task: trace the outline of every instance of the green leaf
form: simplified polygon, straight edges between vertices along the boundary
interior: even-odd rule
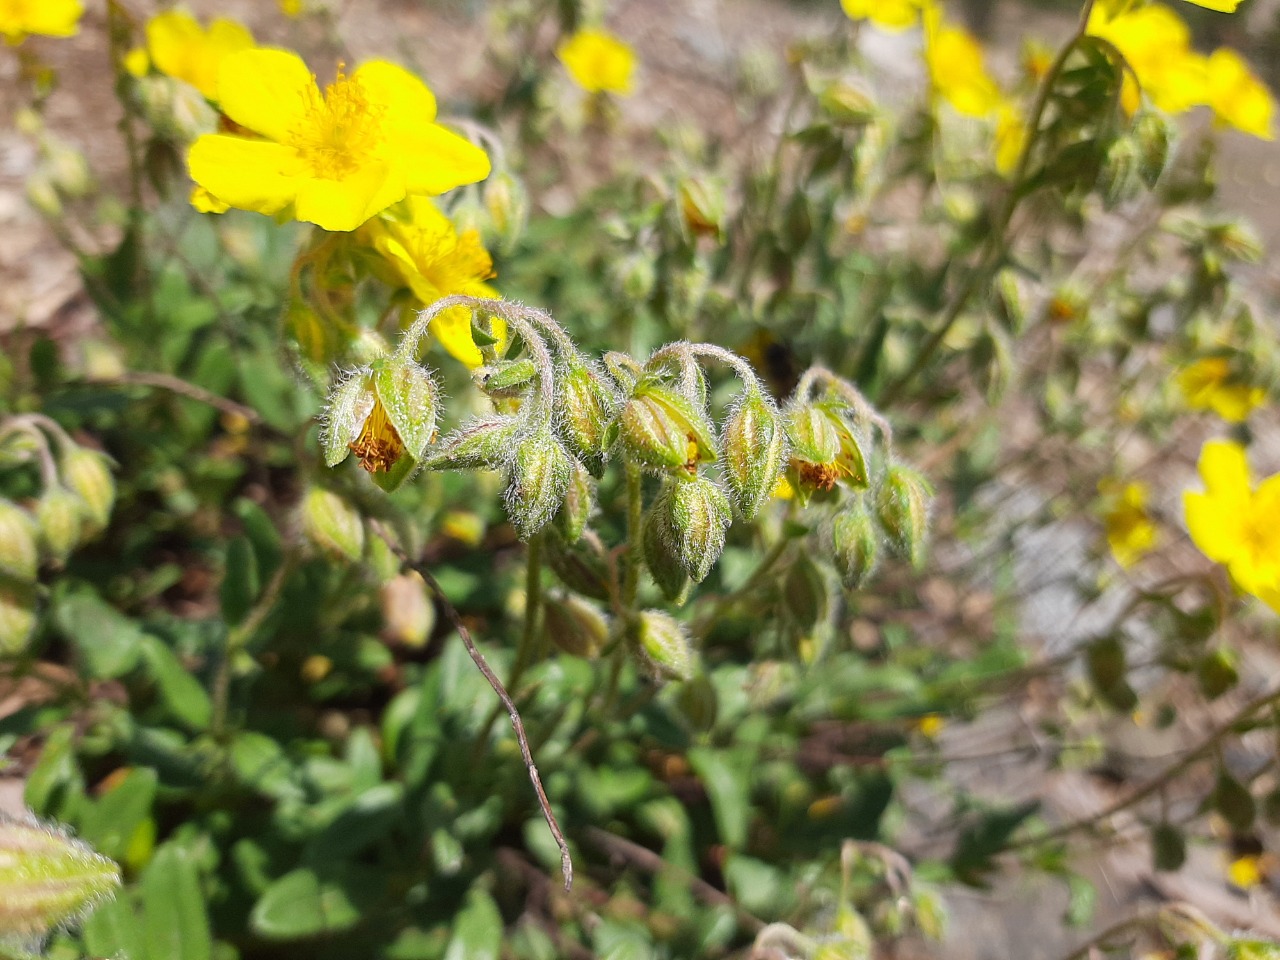
[[[130,841],[141,824],[150,814],[156,793],[158,778],[154,770],[147,768],[135,768],[95,802],[86,802],[80,825],[80,835],[103,854],[117,861],[123,860]]]
[[[53,605],[53,623],[58,632],[75,647],[82,658],[88,674],[94,679],[111,679],[119,677],[133,669],[138,659],[143,633],[140,627],[104,601],[87,585],[68,582],[55,590]]]
[[[212,713],[212,704],[203,686],[183,665],[165,643],[152,636],[143,636],[141,650],[147,673],[156,684],[158,693],[171,715],[189,729],[197,731],[206,729],[211,721]]]
[[[453,935],[445,952],[444,960],[497,960],[502,942],[504,927],[502,917],[494,900],[488,893],[477,887],[472,887],[468,894],[466,903],[457,917]]]
[[[689,761],[708,792],[720,838],[731,848],[740,849],[745,845],[750,817],[749,777],[752,766],[751,758],[741,750],[730,752],[700,747],[689,751]]]
[[[84,783],[73,752],[74,727],[69,724],[54,728],[49,734],[39,759],[27,778],[24,794],[25,803],[36,814],[64,821],[75,821],[79,806],[84,800]]]
[[[967,829],[961,836],[951,860],[953,870],[961,881],[976,886],[984,886],[984,876],[994,868],[993,858],[1003,850],[1008,840],[1021,823],[1038,809],[1038,802],[1030,801],[1014,807],[994,810],[988,813],[976,824]]]
[[[213,946],[209,920],[205,908],[205,900],[194,858],[189,851],[171,842],[159,848],[143,875],[140,883],[143,908],[143,939],[146,956],[152,960],[211,960]]]
[[[255,552],[247,537],[242,536],[232,539],[227,548],[223,580],[220,589],[221,608],[225,621],[230,625],[239,624],[249,612],[260,590],[260,580]]]
[[[141,928],[130,897],[123,895],[96,908],[82,925],[82,936],[86,951],[96,957],[118,957],[124,960],[143,960]]]
[[[284,875],[274,882],[254,905],[250,917],[250,926],[259,935],[272,940],[289,940],[339,932],[350,929],[360,922],[362,911],[343,884],[331,878],[322,878],[309,868],[300,868]]]
[[[1069,896],[1067,908],[1064,913],[1064,921],[1068,926],[1078,928],[1084,927],[1091,923],[1095,912],[1097,897],[1096,887],[1088,880],[1078,874],[1068,874],[1066,878]]]
[[[264,581],[270,577],[279,565],[283,557],[283,550],[279,532],[267,513],[257,504],[245,498],[239,498],[232,508],[243,524],[245,536],[252,546],[256,562],[256,567],[259,578]]]

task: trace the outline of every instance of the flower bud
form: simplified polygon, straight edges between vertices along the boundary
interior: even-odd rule
[[[493,415],[470,421],[445,439],[437,456],[433,457],[430,463],[433,469],[497,469],[509,461],[512,454],[513,443],[521,423],[515,416]]]
[[[529,206],[528,195],[523,183],[504,170],[496,173],[488,178],[483,187],[483,201],[490,218],[494,239],[505,249],[511,249],[523,233],[528,218]]]
[[[353,562],[359,562],[363,556],[365,534],[361,517],[353,506],[337,494],[320,487],[312,487],[305,495],[302,506],[302,526],[304,534],[313,545],[334,556],[345,558]]]
[[[72,919],[100,900],[111,896],[121,881],[119,868],[113,861],[98,854],[85,844],[33,820],[22,821],[0,816],[0,935],[12,937],[41,937],[55,927]]]
[[[1260,261],[1265,251],[1256,231],[1249,225],[1239,220],[1229,220],[1210,230],[1210,237],[1217,241],[1217,247],[1228,257],[1233,260],[1250,263],[1256,263]]]
[[[79,497],[61,485],[54,485],[45,491],[37,503],[35,513],[41,549],[56,565],[62,565],[80,542],[83,527],[82,517],[85,507]]]
[[[1119,136],[1108,147],[1100,170],[1099,187],[1105,206],[1110,209],[1134,198],[1137,194],[1142,182],[1140,171],[1141,163],[1141,151],[1135,140],[1127,136]]]
[[[653,679],[657,681],[690,679],[694,673],[695,657],[690,640],[682,625],[668,614],[657,610],[647,610],[639,613],[628,624],[627,637],[633,650]]]
[[[619,439],[628,457],[646,466],[660,470],[684,470],[696,473],[698,462],[715,460],[716,450],[711,423],[693,402],[674,391],[645,380],[639,384],[619,415]]]
[[[18,656],[24,653],[36,623],[36,589],[32,584],[22,583],[0,578],[0,657]]]
[[[599,600],[610,599],[609,572],[602,558],[595,554],[578,546],[567,544],[555,528],[551,526],[544,537],[544,550],[548,565],[563,584],[576,593]]]
[[[923,564],[928,522],[929,502],[933,492],[929,483],[916,471],[900,464],[893,464],[889,468],[877,494],[877,515],[893,546],[917,568]]]
[[[876,115],[875,104],[866,92],[845,81],[838,80],[827,85],[818,96],[819,105],[829,118],[839,124],[858,126],[864,125],[874,119]]]
[[[593,480],[584,465],[574,459],[564,500],[557,515],[558,526],[567,543],[575,543],[581,538],[595,506],[595,493]]]
[[[1020,284],[1013,270],[1006,268],[998,272],[993,283],[993,297],[996,313],[1002,325],[1012,334],[1016,335],[1022,332],[1026,324],[1027,314],[1025,298]]]
[[[527,357],[512,361],[502,361],[494,365],[482,366],[473,371],[472,376],[476,385],[490,396],[497,398],[515,397],[530,384],[537,372],[534,362]]]
[[[772,495],[788,456],[788,445],[781,413],[771,399],[753,388],[747,390],[729,414],[724,430],[722,460],[725,475],[736,507],[744,519],[753,520]]]
[[[677,555],[675,535],[669,523],[669,517],[661,498],[649,512],[642,533],[643,540],[642,547],[646,566],[654,581],[667,599],[678,605],[683,605],[688,596],[691,582]]]
[[[599,655],[608,640],[609,626],[607,618],[595,605],[574,596],[567,596],[563,598],[547,598],[544,602],[544,628],[547,634],[560,650],[573,656],[593,659]]]
[[[646,301],[652,293],[657,279],[656,267],[653,256],[644,251],[637,251],[617,259],[611,266],[611,274],[615,284],[624,299],[630,303],[634,304]]]
[[[96,532],[107,526],[115,498],[116,490],[106,456],[96,451],[80,447],[76,447],[62,458],[60,470],[63,481],[80,499],[87,520],[92,531]]]
[[[380,596],[383,619],[383,635],[387,640],[417,649],[425,645],[435,625],[435,609],[422,578],[419,574],[411,572],[395,575],[382,586]]]
[[[723,186],[702,178],[688,178],[681,182],[677,191],[681,215],[686,228],[693,236],[708,236],[720,240],[725,217],[725,199]]]
[[[35,582],[38,567],[37,530],[34,520],[27,512],[8,500],[0,499],[0,576],[11,578],[23,582]]]
[[[1176,129],[1165,115],[1156,110],[1143,109],[1134,117],[1132,135],[1138,151],[1138,175],[1149,189],[1154,189],[1167,168],[1173,152],[1172,148],[1176,135]]]
[[[873,572],[878,560],[879,548],[879,534],[860,494],[855,496],[855,501],[835,515],[832,527],[833,561],[845,586],[850,589],[860,588]]]
[[[842,480],[858,488],[866,488],[868,481],[867,466],[861,443],[855,431],[846,423],[837,406],[827,403],[807,403],[792,409],[787,415],[786,428],[792,447],[790,464],[792,484],[804,498],[816,491],[830,491]]]
[[[508,467],[507,484],[504,499],[507,511],[521,539],[526,541],[551,519],[564,500],[572,472],[573,460],[548,426],[530,431],[516,442],[513,458]]]
[[[704,477],[695,476],[687,479],[681,478],[668,481],[663,491],[653,505],[647,526],[657,535],[666,539],[668,549],[680,568],[694,583],[701,582],[708,574],[723,550],[726,532],[731,520],[730,503],[716,483]]]
[[[561,433],[570,449],[583,463],[593,476],[602,476],[607,455],[607,433],[616,409],[616,400],[591,369],[584,364],[574,363],[558,381],[560,410],[559,424]]]

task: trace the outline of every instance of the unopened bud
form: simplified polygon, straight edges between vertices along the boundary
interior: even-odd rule
[[[484,185],[483,201],[491,222],[494,238],[503,248],[509,249],[519,240],[527,222],[529,207],[528,195],[522,183],[506,171],[500,171],[488,178]]]
[[[518,439],[508,470],[508,480],[504,498],[506,508],[520,538],[526,541],[542,528],[553,516],[564,500],[572,472],[573,461],[563,445],[553,435],[549,426],[530,432]]]
[[[512,416],[494,415],[470,421],[446,438],[441,446],[440,453],[430,462],[433,467],[441,469],[497,469],[510,460],[515,437],[520,427],[520,421]]]
[[[674,535],[665,509],[660,509],[661,501],[655,503],[647,517],[642,534],[645,565],[656,584],[668,601],[682,606],[688,596],[691,582],[677,555]]]
[[[998,272],[993,283],[993,299],[997,315],[1005,329],[1015,335],[1020,334],[1025,327],[1027,316],[1025,297],[1020,284],[1013,270],[1006,268]]]
[[[801,554],[791,565],[783,581],[783,594],[784,606],[790,620],[802,631],[811,631],[826,616],[829,606],[828,587],[816,565],[808,556]]]
[[[756,389],[748,389],[730,412],[724,430],[722,459],[725,474],[735,505],[744,519],[753,520],[772,495],[788,457],[788,444],[781,413],[771,399]]]
[[[877,494],[877,515],[893,546],[917,568],[923,565],[928,523],[929,501],[933,493],[931,485],[917,471],[899,464],[893,464],[889,468]]]
[[[36,623],[36,588],[32,585],[0,578],[0,656],[18,656],[25,652]]]
[[[546,633],[559,649],[573,656],[592,659],[598,656],[608,640],[609,626],[607,618],[595,605],[574,596],[567,596],[563,598],[548,598],[544,603],[544,621]]]
[[[61,459],[60,470],[63,481],[80,499],[91,529],[95,532],[105,527],[109,521],[115,498],[116,489],[106,456],[96,451],[77,446]]]
[[[512,361],[503,361],[491,366],[487,365],[477,368],[472,374],[473,379],[478,387],[492,397],[505,398],[516,396],[530,384],[537,372],[537,368],[532,360],[527,357]]]
[[[637,251],[620,258],[612,265],[611,272],[615,283],[626,301],[633,304],[646,301],[652,293],[657,279],[656,267],[652,256],[644,251]]]
[[[725,195],[722,185],[703,178],[690,178],[681,182],[677,191],[682,218],[687,230],[695,236],[707,236],[720,239],[725,217]]]
[[[1166,116],[1154,110],[1144,109],[1138,113],[1133,122],[1132,135],[1138,150],[1138,174],[1148,189],[1154,189],[1167,168],[1173,152],[1172,148],[1176,137],[1176,129]]]
[[[683,626],[671,616],[658,610],[645,610],[635,616],[628,625],[628,639],[641,662],[655,680],[688,680],[694,673],[695,657],[691,643]]]
[[[1109,209],[1135,198],[1142,183],[1141,170],[1141,151],[1136,141],[1132,137],[1122,135],[1114,140],[1107,149],[1100,172],[1099,186],[1105,206]]]
[[[356,562],[361,560],[364,550],[364,526],[360,515],[350,503],[331,491],[318,487],[313,487],[305,495],[302,506],[302,524],[303,532],[310,542],[327,553]]]
[[[805,404],[789,410],[786,421],[786,431],[791,443],[793,459],[817,465],[834,464],[840,450],[840,438],[833,420],[818,405]]]
[[[716,447],[711,423],[692,401],[673,390],[650,383],[641,383],[624,406],[619,417],[619,439],[628,456],[641,464],[661,470],[683,469],[690,472],[696,471],[698,463],[716,459]]]
[[[610,599],[609,571],[602,557],[579,546],[568,544],[554,527],[550,527],[544,536],[544,550],[548,565],[563,584],[576,593],[599,600]]]
[[[37,503],[35,513],[41,549],[57,565],[63,564],[80,541],[83,528],[82,515],[85,508],[79,497],[61,485],[55,485],[44,492]]]
[[[855,501],[835,515],[832,528],[833,561],[845,587],[852,589],[860,588],[875,570],[879,553],[879,535],[874,522],[860,495],[855,495]]]
[[[40,937],[59,925],[71,920],[98,902],[111,896],[121,883],[120,870],[113,861],[96,853],[86,844],[36,822],[0,817],[0,937]]]
[[[1255,263],[1260,261],[1265,251],[1255,229],[1238,220],[1230,220],[1211,230],[1211,234],[1217,241],[1217,247],[1229,258],[1240,262]]]
[[[708,574],[723,551],[726,531],[731,521],[731,511],[728,499],[717,484],[705,477],[694,476],[669,480],[652,508],[649,524],[657,535],[668,538],[668,549],[680,568],[694,583],[701,582]]]
[[[593,481],[585,466],[574,459],[564,499],[557,516],[558,526],[567,543],[576,543],[583,534],[595,505],[595,491]]]
[[[571,450],[595,477],[602,476],[607,455],[607,434],[616,409],[616,400],[592,370],[584,364],[572,364],[558,382],[559,389],[560,415],[558,419],[562,435]]]
[[[422,577],[418,573],[409,572],[395,576],[382,585],[380,596],[383,619],[383,636],[389,641],[417,649],[425,645],[435,625],[435,609]]]
[[[31,583],[36,579],[38,566],[37,527],[31,515],[11,501],[0,499],[0,576]]]
[[[876,117],[875,104],[866,92],[845,81],[838,80],[827,85],[818,96],[819,105],[831,120],[839,124],[858,126],[864,125]]]

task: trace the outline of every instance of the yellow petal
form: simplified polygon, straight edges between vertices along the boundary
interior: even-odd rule
[[[1220,563],[1228,563],[1237,552],[1244,533],[1244,518],[1238,505],[1215,498],[1206,493],[1187,491],[1183,496],[1185,514],[1189,533],[1196,546],[1210,559]]]
[[[1267,140],[1273,139],[1272,122],[1275,104],[1271,94],[1265,84],[1254,75],[1242,57],[1229,48],[1219,48],[1209,58],[1207,64],[1207,81],[1210,104],[1219,120],[1242,131]]]
[[[420,126],[435,119],[437,108],[435,97],[427,86],[416,76],[398,65],[386,61],[374,60],[363,64],[353,73],[351,79],[360,83],[373,103],[386,106],[384,122],[393,128],[400,129]]]
[[[608,32],[597,29],[582,29],[558,46],[557,55],[575,82],[589,93],[609,92],[624,95],[631,93],[636,59],[631,47]]]
[[[196,183],[230,206],[267,214],[275,214],[292,204],[298,192],[297,162],[291,151],[278,144],[219,134],[212,134],[199,137],[189,151],[188,162],[190,173]]]
[[[78,22],[83,12],[83,6],[80,0],[36,0],[32,2],[14,4],[8,3],[0,4],[0,33],[14,40],[19,40],[28,33],[59,37],[73,36],[78,31]]]
[[[1231,13],[1235,12],[1241,0],[1187,0],[1196,5],[1212,10],[1220,12]]]
[[[405,190],[384,164],[369,164],[340,180],[309,178],[299,181],[295,203],[295,215],[298,220],[314,223],[326,230],[337,232],[352,231],[391,204],[403,198]]]
[[[140,78],[146,76],[151,66],[150,58],[145,47],[137,47],[126,53],[122,61],[123,68],[131,75]]]
[[[295,53],[271,48],[253,48],[231,54],[223,59],[219,71],[217,98],[223,112],[237,124],[273,140],[284,141],[291,130],[303,123],[308,105],[318,101],[319,93],[313,76],[303,61]]]
[[[1206,442],[1202,448],[1198,468],[1208,493],[1216,499],[1227,501],[1243,510],[1251,499],[1250,476],[1245,448],[1236,442],[1216,440]]]
[[[195,184],[190,194],[189,201],[193,208],[202,213],[222,214],[230,209],[229,205],[215,196],[203,187]]]
[[[477,182],[486,178],[491,170],[488,156],[482,149],[438,124],[422,124],[416,129],[389,130],[389,150],[408,193],[438,195],[459,186]]]
[[[203,40],[203,31],[199,24],[190,14],[180,10],[169,10],[156,15],[147,22],[145,30],[148,50],[153,64],[161,72],[184,80],[195,51]]]
[[[1262,404],[1265,399],[1265,392],[1262,388],[1250,386],[1246,384],[1226,384],[1214,390],[1209,398],[1209,404],[1216,413],[1225,420],[1232,423],[1241,423],[1247,419],[1252,411]]]

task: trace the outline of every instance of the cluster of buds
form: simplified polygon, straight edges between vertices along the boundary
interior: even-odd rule
[[[64,430],[46,416],[31,414],[12,417],[0,423],[0,468],[32,469],[39,474],[39,494],[16,500],[0,498],[0,655],[17,655],[24,650],[36,623],[37,583],[41,567],[62,567],[75,549],[101,532],[107,525],[115,498],[115,486],[106,455],[76,443]]]
[[[679,342],[660,347],[642,362],[621,353],[607,353],[599,366],[587,359],[549,315],[516,304],[454,295],[420,313],[397,349],[342,377],[331,393],[323,448],[331,467],[353,455],[379,485],[392,490],[418,470],[491,469],[505,477],[505,508],[520,538],[529,540],[549,528],[545,541],[550,565],[569,589],[595,599],[617,601],[624,588],[590,524],[597,498],[596,485],[611,461],[620,461],[627,473],[638,527],[628,555],[633,578],[644,567],[667,599],[680,602],[713,571],[735,517],[754,522],[771,500],[789,491],[802,507],[812,501],[838,505],[824,545],[846,584],[860,586],[875,567],[884,541],[918,564],[923,554],[930,488],[919,474],[894,459],[889,425],[852,385],[820,367],[806,373],[789,403],[779,408],[746,360],[716,345]],[[419,341],[434,316],[462,306],[474,311],[473,334],[486,361],[472,376],[494,408],[438,438],[438,391],[429,373],[415,361]],[[692,647],[682,625],[664,613],[626,611],[617,631],[657,678],[686,677],[693,669]],[[609,630],[583,600],[556,600],[547,608],[568,648],[589,656],[603,649]],[[354,513],[343,523],[313,524],[334,551],[356,558],[362,548],[361,525]],[[734,376],[738,391],[717,422],[711,410],[707,363],[722,365]],[[503,356],[492,332],[495,318],[522,350]],[[315,492],[317,516],[334,517],[333,495]],[[643,502],[645,476],[652,477],[647,510]],[[596,549],[575,549],[585,538]]]

